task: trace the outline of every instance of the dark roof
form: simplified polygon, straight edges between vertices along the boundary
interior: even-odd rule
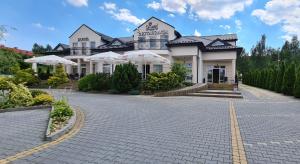
[[[81,27],[85,26],[86,27],[98,35],[102,37],[100,38],[105,41],[109,42],[113,40],[113,38],[104,34],[101,33],[94,30],[88,26],[84,24],[82,24],[78,29],[69,36],[69,38],[73,36]]]
[[[64,50],[69,49],[69,45],[61,43],[60,43],[52,50],[57,50],[57,49],[60,45],[63,49]]]
[[[183,36],[179,38],[169,41],[168,46],[199,46],[205,51],[224,50],[235,50],[241,48],[231,44],[227,41],[236,41],[237,39],[237,35],[235,34],[227,34],[226,35],[222,35],[202,36]],[[221,45],[213,46],[214,43],[219,41],[223,43],[223,45]]]
[[[168,25],[169,26],[173,28],[175,28],[175,27],[157,18],[153,16],[151,17],[143,23],[133,30],[134,31],[141,27],[142,26],[151,19],[153,18],[163,23]]]

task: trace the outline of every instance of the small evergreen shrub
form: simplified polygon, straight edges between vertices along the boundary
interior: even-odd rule
[[[167,72],[169,73],[154,73],[148,74],[147,79],[144,85],[145,85],[144,88],[145,90],[156,91],[165,91],[179,87],[181,83],[179,82],[181,81],[180,77],[176,74],[172,72]]]
[[[31,105],[49,105],[53,103],[54,99],[51,95],[47,94],[40,94],[33,98],[33,104]]]
[[[57,87],[62,84],[69,82],[68,76],[67,75],[64,69],[63,65],[59,64],[61,65],[56,66],[56,70],[53,75],[54,76],[50,76],[50,78],[48,80],[48,84],[53,87]]]
[[[78,83],[78,87],[80,91],[100,91],[109,90],[111,82],[111,78],[109,74],[101,73],[98,73],[94,74],[90,74],[80,79]]]
[[[8,95],[8,103],[11,104],[12,104],[18,107],[19,106],[29,106],[33,103],[33,99],[30,92],[28,88],[27,88],[22,84],[14,85],[14,84],[10,86],[12,88],[9,94]]]
[[[140,85],[141,81],[141,78],[139,73],[137,69],[134,64],[130,63],[127,64],[117,65],[113,74],[112,79],[112,89],[114,89],[121,93],[126,93],[131,90],[138,89]]]
[[[179,80],[180,83],[184,82],[188,72],[188,69],[182,64],[178,63],[174,63],[172,66],[171,71],[172,72],[176,74],[177,76],[178,74]],[[200,80],[202,80],[201,78]]]
[[[28,86],[33,86],[38,84],[39,83],[39,79],[34,75],[34,71],[30,68],[22,70],[20,70],[16,71],[16,72],[13,79],[14,83],[19,84],[23,83],[24,84]]]
[[[30,92],[33,98],[34,98],[39,95],[44,94],[49,94],[45,91],[37,89],[32,89],[34,90],[30,90]]]

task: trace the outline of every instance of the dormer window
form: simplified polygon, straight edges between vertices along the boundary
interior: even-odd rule
[[[215,42],[210,46],[224,46],[224,42],[223,44],[221,41],[217,41]]]
[[[118,46],[123,44],[119,41],[115,41],[110,45],[117,46]]]

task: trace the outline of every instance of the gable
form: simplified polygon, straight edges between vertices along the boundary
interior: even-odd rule
[[[137,28],[134,31],[134,40],[136,40],[137,41],[139,37],[143,37],[147,40],[151,38],[160,39],[160,36],[164,35],[168,35],[168,40],[172,40],[176,38],[175,32],[175,28],[172,26],[154,17],[152,17],[149,19]]]
[[[221,38],[217,38],[217,39],[208,44],[207,47],[211,47],[226,46],[231,46],[231,44],[229,44],[229,43],[225,41],[220,39]]]
[[[122,45],[122,43],[118,40],[116,40],[112,42],[111,45],[114,46]]]

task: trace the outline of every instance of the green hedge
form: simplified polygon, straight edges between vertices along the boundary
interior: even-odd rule
[[[296,97],[300,97],[300,90],[299,92],[300,84],[300,79],[299,75],[300,70],[300,66],[299,65],[297,70],[295,63],[284,64],[286,63],[282,63],[277,67],[271,67],[266,69],[258,70],[254,70],[243,74],[243,83],[249,85],[266,89],[278,92],[278,93],[282,93],[286,95],[293,95]]]
[[[181,77],[176,74],[172,72],[167,72],[169,73],[154,73],[148,74],[146,81],[144,85],[144,89],[146,90],[155,91],[165,91],[173,89],[179,87],[181,83]]]
[[[111,78],[109,74],[99,73],[95,74],[90,74],[80,79],[78,83],[78,87],[80,91],[105,91],[110,89]]]

